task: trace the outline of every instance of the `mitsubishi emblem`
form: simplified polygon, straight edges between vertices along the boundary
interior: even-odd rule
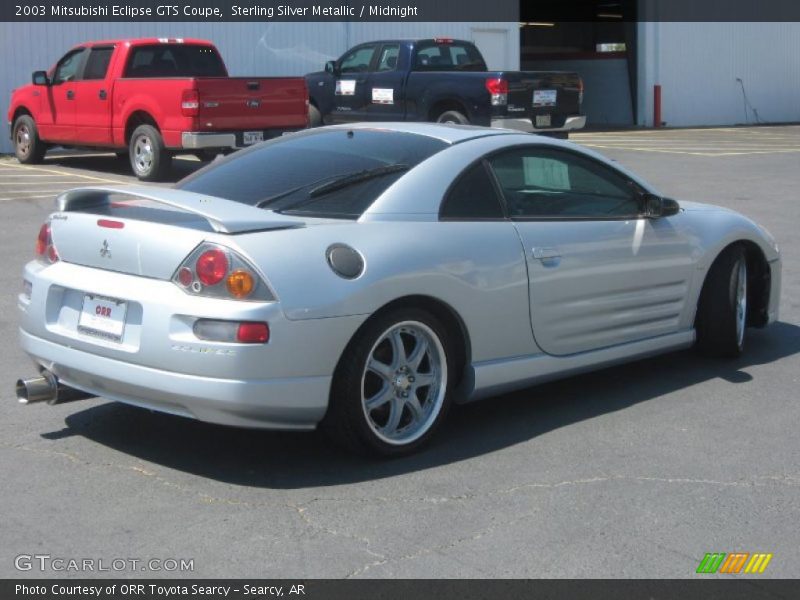
[[[109,245],[107,240],[104,240],[101,248],[99,252],[101,257],[108,258],[110,259],[112,257]]]

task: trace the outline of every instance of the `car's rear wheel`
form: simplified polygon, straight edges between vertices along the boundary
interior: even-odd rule
[[[33,164],[42,162],[47,149],[45,143],[39,138],[37,128],[34,119],[28,115],[21,115],[14,123],[12,137],[15,149],[15,155],[19,162],[23,164]]]
[[[453,356],[445,329],[435,317],[426,311],[414,308],[403,308],[381,315],[366,324],[350,344],[341,358],[334,377],[328,411],[321,426],[335,441],[356,452],[390,457],[408,454],[418,449],[430,439],[446,415],[450,402],[451,375],[454,371]]]
[[[465,124],[463,125],[469,124],[469,119],[462,113],[458,111],[454,110],[450,110],[442,113],[437,119],[437,123],[442,123]]]
[[[747,319],[748,278],[746,252],[742,246],[736,245],[725,250],[716,260],[711,267],[704,283],[699,301],[695,325],[697,336],[697,348],[703,355],[715,357],[737,357],[743,352]]]
[[[130,139],[129,152],[132,169],[137,178],[143,181],[158,181],[164,178],[170,169],[172,157],[164,146],[163,138],[158,130],[150,125],[140,125],[134,131]]]

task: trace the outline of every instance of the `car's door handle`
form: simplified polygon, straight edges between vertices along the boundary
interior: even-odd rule
[[[562,257],[558,249],[553,247],[543,247],[541,248],[533,248],[532,253],[533,257],[538,260],[545,260],[558,258]]]
[[[74,99],[74,91],[72,90],[70,90],[66,92],[66,99],[70,100]]]
[[[99,99],[103,100],[107,99],[107,93],[105,89],[101,89],[100,91],[99,89],[98,95]]]

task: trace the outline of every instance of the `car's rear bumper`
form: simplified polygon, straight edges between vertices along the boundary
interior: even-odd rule
[[[239,380],[205,377],[156,369],[95,355],[46,340],[20,329],[20,342],[22,349],[32,357],[36,363],[54,373],[64,384],[98,396],[154,410],[198,419],[203,421],[227,425],[261,428],[290,429],[313,429],[325,414],[331,376],[318,376]]]
[[[582,129],[586,123],[586,118],[584,115],[568,116],[561,127],[536,128],[530,118],[517,118],[495,117],[491,118],[491,127],[510,129],[518,131],[533,133],[566,132],[573,130]]]

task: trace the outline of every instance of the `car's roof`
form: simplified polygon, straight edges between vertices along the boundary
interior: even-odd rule
[[[503,135],[519,135],[518,131],[467,125],[429,123],[419,122],[382,122],[378,123],[359,123],[335,125],[328,128],[333,129],[360,130],[391,131],[401,133],[406,133],[430,137],[440,140],[449,144],[454,144],[473,139]]]

